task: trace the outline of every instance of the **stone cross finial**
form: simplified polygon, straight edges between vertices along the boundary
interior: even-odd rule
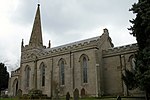
[[[24,39],[22,39],[21,46],[22,47],[24,47]]]

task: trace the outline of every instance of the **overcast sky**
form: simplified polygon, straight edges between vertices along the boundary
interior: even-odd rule
[[[103,29],[106,28],[109,30],[109,33],[115,46],[127,45],[128,44],[136,43],[136,39],[128,33],[131,32],[126,28],[129,28],[131,24],[130,24],[129,20],[135,17],[132,12],[128,12],[133,3],[137,2],[137,0],[41,0],[40,3],[42,26],[43,37],[44,45],[48,47],[48,41],[51,40],[52,47],[53,47],[68,43],[101,35],[103,33]],[[0,62],[6,63],[9,71],[16,69],[16,67],[20,62],[20,53],[21,42],[24,38],[24,44],[28,44],[32,29],[34,19],[37,7],[38,0],[1,0],[0,7]]]

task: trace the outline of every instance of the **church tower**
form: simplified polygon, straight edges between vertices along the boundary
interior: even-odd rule
[[[42,50],[46,48],[43,44],[42,33],[41,19],[40,14],[40,4],[38,4],[36,12],[34,21],[31,34],[29,42],[30,43],[24,46],[23,40],[22,39],[21,48],[21,62],[20,67],[21,65],[20,69],[21,67],[21,73],[23,77],[20,77],[20,82],[21,80],[20,88],[24,91],[22,92],[27,94],[29,90],[34,89],[32,88],[37,89],[37,75],[38,77],[37,70],[38,70],[37,67],[38,67],[37,64],[38,58],[39,56],[37,54],[42,51]],[[34,75],[31,78],[31,71],[30,73],[31,69]],[[27,63],[29,62],[33,64],[31,64]],[[31,79],[34,81],[29,81]],[[26,82],[23,81],[26,80]],[[25,88],[27,89],[22,89]],[[24,75],[26,76],[23,76]]]

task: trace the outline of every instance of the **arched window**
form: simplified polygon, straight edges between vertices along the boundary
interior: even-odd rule
[[[60,71],[59,70],[60,76],[60,84],[63,85],[65,84],[65,60],[64,59],[60,59],[59,63],[59,67]]]
[[[83,56],[82,69],[83,79],[83,83],[87,83],[87,79],[88,81],[87,76],[87,59],[84,57]]]
[[[30,84],[29,80],[30,82],[30,67],[27,65],[25,69],[25,81],[26,79],[25,83],[26,82],[25,86],[28,87],[29,87],[29,82]]]
[[[18,79],[16,78],[13,83],[13,87],[12,85],[13,91],[13,96],[16,96],[18,91]]]
[[[41,78],[41,85],[44,86],[45,86],[45,66],[43,62],[42,62],[40,66]]]
[[[60,71],[60,73],[61,77],[60,75],[61,79],[61,85],[64,85],[65,81],[64,83],[64,61],[61,62]]]
[[[135,57],[136,56],[132,55],[129,57],[129,61],[131,66],[131,70],[133,70],[134,71],[136,66],[135,63],[136,62]]]
[[[79,59],[79,61],[81,65],[81,77],[82,83],[88,83],[88,64],[89,58],[86,54],[82,54]]]
[[[131,61],[133,70],[135,70],[135,65],[136,67],[135,63],[136,61],[134,57],[131,59]]]

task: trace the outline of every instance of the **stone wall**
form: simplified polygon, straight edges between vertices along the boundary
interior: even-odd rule
[[[131,58],[134,58],[138,48],[137,44],[133,44],[131,45],[127,45],[119,47],[112,48],[107,50],[103,50],[103,70],[104,78],[103,76],[104,82],[103,80],[104,84],[104,95],[116,95],[118,94],[123,95],[127,95],[127,89],[122,79],[122,74],[124,74],[125,70],[125,69],[132,70],[134,69],[132,63],[134,62],[131,62]],[[140,91],[139,90],[137,91],[130,91],[129,95],[134,95],[138,93],[138,95]]]

